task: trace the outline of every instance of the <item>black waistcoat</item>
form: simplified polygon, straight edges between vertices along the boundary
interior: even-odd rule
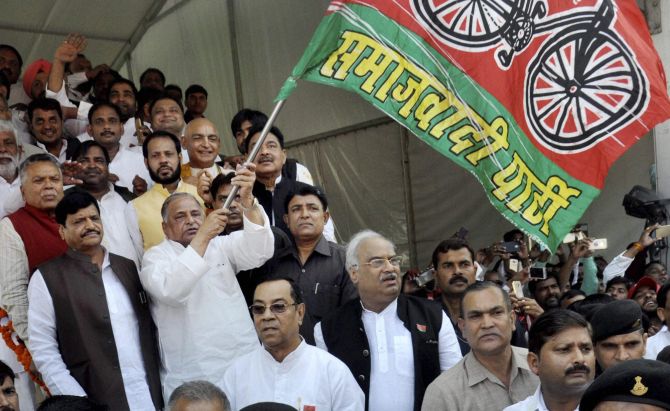
[[[56,330],[60,353],[69,371],[92,400],[106,405],[112,410],[129,410],[129,405],[125,393],[101,272],[88,256],[69,249],[66,254],[42,264],[39,268],[53,301],[56,321]],[[140,347],[150,393],[156,409],[162,409],[163,403],[159,372],[159,359],[155,329],[147,299],[140,282],[135,265],[131,260],[109,253],[110,266],[128,293],[138,321]]]
[[[414,358],[414,411],[420,410],[426,388],[441,373],[439,358],[438,337],[442,324],[442,311],[438,303],[415,297],[401,294],[398,298],[397,309],[397,315],[411,334]],[[359,299],[355,299],[342,306],[332,315],[322,321],[321,326],[324,339],[330,353],[342,360],[349,368],[365,394],[366,400],[366,410],[368,409],[370,376],[371,369],[370,348],[362,320],[362,307]]]

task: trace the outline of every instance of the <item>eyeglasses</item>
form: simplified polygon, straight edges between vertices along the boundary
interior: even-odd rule
[[[268,306],[260,304],[254,304],[249,307],[249,309],[254,316],[259,316],[264,314],[269,307],[271,313],[276,314],[280,314],[286,312],[289,306],[295,306],[299,304],[295,303],[291,304],[283,303],[274,303]]]
[[[369,265],[373,268],[378,269],[383,267],[387,261],[394,267],[399,267],[402,261],[402,256],[395,256],[388,258],[374,258],[367,262],[362,264]]]

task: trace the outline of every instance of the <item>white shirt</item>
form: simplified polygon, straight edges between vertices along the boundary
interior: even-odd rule
[[[20,179],[18,175],[17,176],[12,183],[8,183],[3,177],[0,177],[0,219],[5,217],[23,207],[24,203],[20,189]]]
[[[60,152],[58,156],[54,156],[58,161],[61,165],[62,164],[67,160],[66,153],[68,145],[68,142],[66,138],[62,138],[62,144]],[[45,145],[38,141],[34,144],[38,147],[42,149],[53,156],[47,149]]]
[[[397,298],[381,312],[376,313],[363,307],[362,320],[370,349],[371,368],[369,398],[369,411],[398,410],[414,410],[414,358],[411,334],[397,314]],[[452,325],[446,314],[442,311],[442,324],[438,338],[438,344],[440,367],[441,371],[446,371],[462,359],[460,348]],[[314,328],[314,336],[317,347],[327,350],[320,323]]]
[[[541,386],[540,384],[534,394],[528,397],[524,400],[506,407],[503,411],[550,411],[545,404],[543,396],[541,390]],[[575,411],[579,411],[579,406],[575,407]]]
[[[154,183],[151,178],[144,162],[144,158],[141,152],[133,151],[121,145],[116,155],[109,165],[109,172],[119,177],[119,180],[116,185],[122,186],[133,192],[133,180],[135,176],[139,176],[147,182],[147,189],[150,189]]]
[[[666,346],[670,346],[670,331],[666,325],[662,325],[664,326],[653,336],[647,339],[646,350],[644,357],[646,359],[655,360],[658,355]]]
[[[603,272],[603,283],[606,284],[612,279],[618,276],[624,276],[627,269],[632,263],[634,259],[623,255],[626,251],[624,252],[620,254],[613,258],[610,262],[605,268]]]
[[[46,87],[46,97],[54,99],[60,103],[62,107],[77,108],[77,119],[68,119],[64,121],[64,129],[72,136],[77,136],[85,132],[88,124],[88,113],[93,104],[83,101],[77,106],[70,101],[67,95],[65,82],[64,80],[61,87],[58,92],[54,92]]]
[[[163,385],[164,398],[169,398],[172,391],[184,382],[203,379],[214,383],[218,381],[233,360],[259,346],[259,342],[241,290],[235,276],[236,272],[260,266],[274,254],[274,238],[267,218],[264,214],[264,225],[260,226],[251,222],[244,216],[244,229],[225,236],[218,236],[211,240],[203,258],[190,246],[185,248],[179,243],[167,239],[147,251],[144,255],[140,277],[144,288],[150,296],[152,316],[157,327],[161,358],[161,378]]]
[[[102,268],[102,279],[124,387],[130,410],[155,410],[147,382],[140,346],[138,324],[137,318],[126,290],[111,268],[106,250]],[[40,271],[36,270],[30,281],[28,289],[28,298],[29,302],[28,315],[29,322],[28,331],[30,337],[29,348],[33,359],[52,395],[65,395],[86,396],[86,392],[71,375],[61,356],[57,339],[56,318],[52,298]]]
[[[98,202],[104,231],[103,244],[113,253],[132,260],[139,269],[141,260],[141,256],[137,254],[137,250],[133,245],[131,231],[137,231],[138,236],[139,230],[138,226],[131,227],[127,226],[125,216],[125,210],[127,203],[119,194],[115,192],[112,184],[110,182],[109,190]]]
[[[347,366],[338,359],[325,351],[309,345],[303,340],[296,349],[287,355],[282,362],[277,362],[264,347],[260,347],[238,359],[231,365],[218,385],[226,394],[230,401],[232,410],[236,411],[248,405],[260,402],[275,402],[289,405],[301,411],[312,405],[316,411],[364,411],[365,396]]]

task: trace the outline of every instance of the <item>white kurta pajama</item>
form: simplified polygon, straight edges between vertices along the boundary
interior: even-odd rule
[[[255,268],[261,265],[273,255],[274,239],[267,217],[263,211],[264,225],[260,226],[251,222],[244,216],[244,229],[227,235],[217,237],[211,240],[203,258],[192,248],[167,239],[147,251],[144,255],[140,278],[143,286],[150,296],[152,316],[157,327],[161,358],[161,379],[165,399],[169,398],[172,391],[184,382],[203,379],[216,384],[234,359],[253,350],[260,345],[241,290],[235,276],[236,272]]]

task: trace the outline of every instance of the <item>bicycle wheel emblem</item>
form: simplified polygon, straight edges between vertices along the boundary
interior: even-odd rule
[[[594,31],[584,30],[565,31],[545,44],[530,64],[526,81],[525,113],[532,132],[543,145],[555,151],[566,152],[579,152],[587,149],[627,124],[641,113],[648,101],[646,79],[625,45],[610,30]]]

